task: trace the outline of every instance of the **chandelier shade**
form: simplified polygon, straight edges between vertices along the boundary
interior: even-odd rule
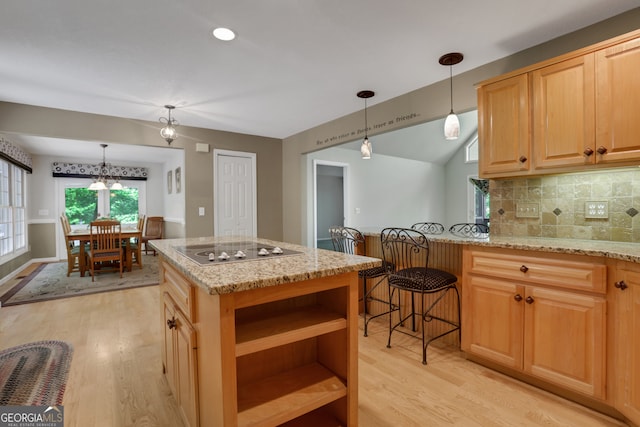
[[[171,111],[176,108],[172,105],[165,105],[165,107],[168,111],[168,118],[160,117],[159,122],[166,125],[160,130],[160,134],[165,141],[170,145],[178,136],[176,128],[179,124],[176,120],[171,117]]]
[[[447,53],[439,58],[439,63],[445,66],[449,66],[450,72],[450,112],[445,120],[444,127],[444,135],[446,140],[454,140],[458,138],[460,133],[460,125],[459,120],[453,109],[453,91],[452,87],[453,83],[452,74],[452,66],[459,63],[463,60],[463,55],[460,53],[454,52],[452,53]]]
[[[372,91],[368,90],[364,90],[357,93],[357,97],[364,99],[365,103],[364,113],[365,117],[365,136],[361,146],[361,153],[362,159],[367,160],[371,159],[372,153],[372,145],[368,137],[367,109],[367,99],[372,97],[376,94]]]

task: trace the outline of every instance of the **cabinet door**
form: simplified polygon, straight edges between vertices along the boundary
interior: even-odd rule
[[[574,390],[593,397],[603,399],[605,392],[605,353],[606,303],[604,298],[528,286],[525,303],[524,360],[524,371],[570,390]]]
[[[522,356],[524,296],[524,287],[515,285],[511,282],[476,276],[469,276],[463,289],[463,304],[462,349],[468,352],[499,363],[515,369],[522,369]]]
[[[606,149],[606,153],[597,155],[597,163],[627,162],[640,159],[640,121],[637,116],[640,109],[640,38],[596,52],[596,144],[600,150]]]
[[[480,87],[478,91],[478,109],[479,121],[478,125],[479,141],[479,173],[481,177],[488,177],[508,173],[528,171],[530,162],[528,77],[526,73]]]
[[[587,55],[558,63],[531,72],[533,107],[533,149],[535,158],[534,169],[540,169],[580,165],[593,164],[596,158],[595,135],[595,109],[594,54]]]
[[[618,388],[616,398],[616,407],[627,417],[640,426],[640,337],[638,333],[640,329],[640,272],[618,270],[620,280],[617,282],[617,288],[614,292],[616,302],[617,312],[613,320],[617,327],[617,336],[614,340],[616,359],[615,368],[618,372],[617,381]]]
[[[175,381],[175,372],[174,331],[170,326],[175,320],[175,310],[173,301],[166,291],[163,295],[163,323],[162,327],[164,338],[163,355],[164,371],[170,390],[174,396],[178,396]]]
[[[175,359],[178,403],[183,413],[183,417],[188,421],[188,425],[193,427],[198,426],[198,413],[197,408],[198,396],[197,373],[196,340],[196,334],[195,330],[181,311],[177,310],[175,314],[176,318],[175,345]]]

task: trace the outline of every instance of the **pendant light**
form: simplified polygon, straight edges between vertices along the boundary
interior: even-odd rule
[[[365,100],[365,106],[364,110],[365,116],[365,137],[362,143],[361,147],[361,151],[362,159],[367,160],[371,158],[372,152],[372,147],[371,143],[368,138],[367,133],[368,129],[367,116],[367,99],[372,97],[376,94],[372,91],[368,90],[364,90],[357,93],[357,96]]]
[[[167,105],[163,106],[168,110],[168,118],[160,117],[159,122],[166,125],[161,129],[160,134],[170,146],[170,143],[178,137],[177,133],[176,128],[179,124],[176,120],[171,118],[171,111],[176,108],[172,105]]]
[[[453,110],[452,66],[459,63],[463,60],[463,55],[460,53],[455,52],[451,53],[447,53],[439,58],[439,64],[450,67],[450,100],[451,104],[450,112],[445,121],[444,128],[444,135],[447,140],[454,140],[458,138],[460,131],[459,119]]]

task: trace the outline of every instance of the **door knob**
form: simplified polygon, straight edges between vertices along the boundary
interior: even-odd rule
[[[584,155],[588,157],[592,155],[594,152],[594,150],[592,148],[588,147],[583,151]]]
[[[525,163],[527,161],[527,157],[523,155],[521,156],[520,156],[518,160],[522,163]]]
[[[175,317],[174,317],[171,319],[167,320],[167,326],[170,328],[168,329],[173,329],[177,327],[177,323]]]
[[[607,152],[607,148],[603,146],[601,146],[596,150],[599,154],[603,155]]]
[[[518,302],[519,302],[523,299],[521,295],[520,294],[516,294],[514,297],[514,300]]]
[[[628,286],[622,279],[621,281],[617,282],[614,283],[614,286],[619,289],[621,290],[625,290]]]
[[[531,296],[528,296],[525,300],[525,301],[527,304],[531,304],[535,301],[534,300]]]
[[[523,264],[520,268],[520,271],[524,273],[526,273],[528,271],[528,267],[527,267],[524,265]]]

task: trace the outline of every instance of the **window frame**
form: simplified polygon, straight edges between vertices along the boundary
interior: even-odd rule
[[[0,237],[0,264],[15,258],[28,251],[28,227],[26,215],[27,207],[27,196],[26,171],[4,159],[0,159],[0,166],[3,170],[0,174],[0,222],[6,225],[10,234],[6,237]]]

